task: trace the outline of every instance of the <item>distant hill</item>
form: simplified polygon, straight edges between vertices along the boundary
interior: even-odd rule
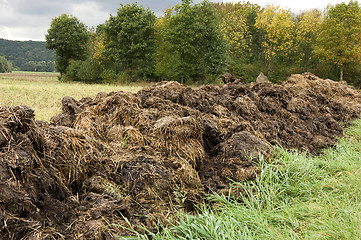
[[[34,71],[49,72],[54,71],[55,51],[51,50],[45,48],[45,42],[37,41],[15,41],[3,39],[0,38],[0,56],[4,56],[7,60],[12,62],[14,69],[26,71]]]

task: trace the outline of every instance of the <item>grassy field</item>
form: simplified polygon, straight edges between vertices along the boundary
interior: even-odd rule
[[[61,112],[61,99],[65,96],[71,96],[78,100],[87,96],[93,97],[99,92],[123,91],[136,92],[140,90],[145,85],[126,85],[128,86],[114,85],[86,84],[78,82],[66,83],[58,81],[58,73],[43,73],[21,72],[0,74],[0,105],[16,106],[20,105],[24,105],[28,106],[34,110],[36,119],[48,121],[53,116]]]
[[[209,204],[200,207],[200,212],[196,216],[180,214],[177,224],[169,228],[164,228],[157,234],[141,235],[134,231],[137,237],[119,239],[208,239],[220,240],[247,239],[251,240],[258,239],[276,240],[283,239],[305,239],[314,240],[318,239],[331,240],[339,239],[356,240],[361,239],[361,120],[356,120],[354,125],[347,129],[347,136],[341,139],[336,147],[325,150],[319,156],[310,156],[305,153],[287,151],[281,148],[272,164],[261,162],[262,174],[253,182],[234,183],[232,188],[241,188],[245,194],[236,200],[231,194],[226,196],[212,195],[208,196],[208,200],[214,203],[211,209]]]

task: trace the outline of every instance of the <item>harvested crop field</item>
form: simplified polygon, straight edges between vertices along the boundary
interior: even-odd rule
[[[84,98],[79,101],[67,96],[62,101],[63,110],[61,114],[52,118],[51,123],[35,121],[33,111],[26,107],[0,107],[0,225],[0,239],[113,239],[117,236],[130,234],[124,229],[111,225],[115,223],[126,226],[128,220],[134,227],[143,226],[151,231],[156,231],[157,220],[165,222],[175,214],[176,210],[193,211],[195,205],[200,203],[205,194],[213,191],[221,193],[227,190],[229,181],[252,180],[260,171],[257,166],[259,153],[269,156],[273,155],[275,145],[316,153],[323,148],[334,145],[343,134],[343,127],[361,115],[361,93],[345,83],[321,79],[309,73],[299,75],[293,75],[284,83],[277,85],[267,82],[262,82],[245,85],[236,80],[223,86],[207,85],[197,89],[187,88],[176,82],[162,82],[133,94],[124,92],[100,93],[94,98]]]

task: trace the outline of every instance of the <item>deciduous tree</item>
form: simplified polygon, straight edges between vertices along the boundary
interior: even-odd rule
[[[283,9],[277,6],[268,5],[261,11],[259,13],[257,17],[255,26],[264,33],[264,38],[262,42],[262,46],[264,51],[265,58],[268,64],[268,76],[270,79],[271,65],[274,58],[282,56],[284,57],[288,55],[293,51],[295,46],[294,42],[295,24],[289,11]]]
[[[225,34],[226,37],[230,44],[230,50],[232,55],[241,56],[245,54],[246,50],[250,48],[251,36],[249,30],[249,28],[246,23],[247,20],[245,16],[243,16],[239,10],[235,10],[228,13],[223,17],[222,22],[222,30]]]
[[[298,52],[299,58],[303,66],[309,66],[311,61],[313,57],[313,49],[316,42],[316,38],[318,33],[318,28],[322,21],[322,14],[320,10],[316,9],[306,11],[302,12],[296,17],[297,21],[297,27],[296,25],[297,30],[296,34],[298,45]]]
[[[167,40],[165,36],[169,26],[169,21],[172,15],[173,8],[169,8],[164,11],[164,16],[158,18],[155,23],[155,45],[156,49],[155,58],[155,72],[156,76],[160,77],[161,80],[168,79],[176,79],[178,75],[176,69],[178,62],[178,58],[174,53],[173,55],[172,47],[171,43]]]
[[[177,79],[181,81],[190,78],[203,81],[208,76],[216,76],[224,72],[227,66],[227,43],[220,28],[221,20],[212,4],[206,0],[201,3],[193,5],[191,0],[183,0],[181,5],[176,6],[174,14],[170,18],[165,31],[165,39],[169,44],[169,55],[172,59],[176,59],[174,69],[177,75]]]
[[[125,71],[132,75],[130,72],[135,73],[135,78],[144,77],[152,74],[154,65],[153,56],[155,51],[154,44],[154,25],[156,18],[153,12],[134,3],[125,5],[122,4],[115,16],[111,16],[104,26],[105,48],[108,55],[117,63],[115,67],[118,72]]]
[[[251,58],[255,54],[254,47],[254,42],[257,38],[257,31],[254,30],[255,18],[259,10],[259,6],[248,2],[246,3],[239,2],[237,3],[228,3],[217,3],[214,5],[217,11],[221,15],[222,19],[222,24],[221,26],[226,38],[230,44],[230,53],[233,57],[240,58]]]
[[[8,62],[6,58],[2,56],[0,56],[0,73],[3,73],[11,71],[12,66],[10,62]]]
[[[51,27],[48,29],[48,33],[46,35],[46,47],[49,49],[55,49],[56,53],[56,68],[61,74],[65,73],[67,68],[72,60],[84,60],[87,58],[89,51],[89,35],[86,26],[75,17],[66,14],[62,14],[62,15],[53,19],[51,23]]]
[[[358,2],[351,0],[348,4],[344,3],[336,4],[335,6],[331,6],[328,10],[324,21],[320,24],[315,53],[322,59],[336,64],[340,69],[340,80],[343,80],[344,65],[350,63],[361,63],[361,10]]]

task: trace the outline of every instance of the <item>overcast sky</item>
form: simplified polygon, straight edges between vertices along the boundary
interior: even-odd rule
[[[0,0],[0,38],[15,40],[39,40],[43,41],[48,28],[52,19],[64,13],[71,14],[77,18],[89,27],[103,23],[109,18],[110,14],[115,15],[120,3],[125,4],[135,2],[131,0],[123,1],[125,0]],[[334,4],[342,2],[349,2],[349,0],[342,1],[340,0],[303,0],[299,1],[281,0],[249,0],[249,2],[258,4],[264,6],[269,3],[291,9],[294,12],[314,8],[322,9],[330,3]],[[148,8],[148,7],[159,16],[169,6],[173,6],[181,2],[181,0],[137,0],[138,4]],[[193,0],[194,4],[202,1],[200,0]],[[213,0],[213,2],[220,2],[218,0]],[[226,0],[222,2],[231,1],[232,0]]]

